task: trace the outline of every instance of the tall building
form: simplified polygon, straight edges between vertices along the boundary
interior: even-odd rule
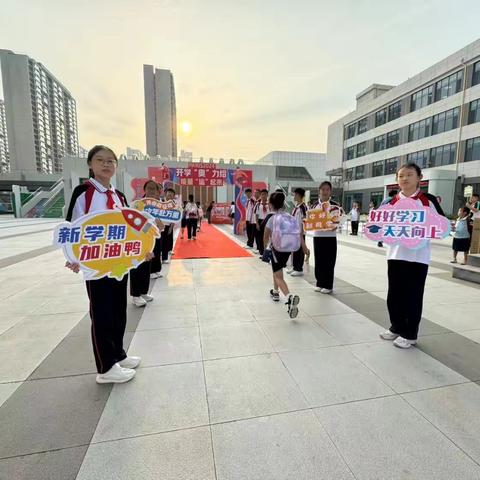
[[[8,145],[7,128],[5,106],[4,101],[0,98],[0,173],[4,173],[10,171],[10,165]]]
[[[44,173],[58,173],[62,171],[62,158],[66,155],[78,155],[78,138],[76,104],[71,94],[44,65],[25,55],[16,54],[8,50],[0,50],[0,56],[3,84],[11,171],[34,171]]]
[[[144,65],[145,122],[146,124],[146,151],[149,156],[173,157],[177,157],[176,107],[175,94],[173,77],[172,73],[168,70],[154,68],[152,65]]]
[[[360,203],[364,212],[372,200],[378,205],[389,189],[396,187],[395,173],[399,165],[406,162],[416,162],[423,170],[423,180],[421,186],[424,190],[441,197],[443,209],[449,214],[453,213],[459,205],[464,203],[464,187],[472,185],[477,192],[480,187],[480,39],[395,87],[376,84],[369,87],[358,95],[356,109],[328,127],[327,170],[343,170],[344,201],[348,210],[354,201]]]

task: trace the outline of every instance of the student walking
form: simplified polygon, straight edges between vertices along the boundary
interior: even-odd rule
[[[188,240],[196,240],[197,227],[198,219],[198,209],[197,205],[194,201],[194,197],[191,193],[189,196],[189,201],[185,207],[187,228]]]
[[[184,232],[187,226],[187,215],[186,208],[187,202],[184,201],[183,203],[183,207],[181,223],[181,239],[185,238],[184,237]]]
[[[212,223],[211,219],[212,213],[214,206],[215,202],[213,200],[209,205],[206,210],[206,214],[209,225],[210,224]]]
[[[200,202],[197,202],[198,212],[198,223],[197,232],[200,232],[201,230],[201,226],[204,214],[203,209],[201,206]]]
[[[325,294],[329,294],[333,291],[334,277],[334,272],[337,254],[337,228],[336,226],[330,230],[319,230],[313,231],[313,235],[315,271],[316,284],[315,291]],[[321,208],[322,203],[329,202],[330,208],[335,207],[340,208],[339,204],[331,200],[332,190],[332,185],[329,181],[325,181],[320,184],[319,191],[319,200],[311,209]]]
[[[270,290],[270,295],[273,301],[278,302],[280,299],[280,293],[284,296],[288,314],[292,319],[297,317],[298,313],[299,296],[290,293],[289,288],[283,277],[283,270],[286,266],[292,250],[295,251],[299,248],[303,249],[304,253],[308,252],[304,239],[303,230],[299,227],[298,222],[295,218],[284,211],[285,195],[280,192],[275,192],[270,195],[269,202],[270,208],[272,213],[267,217],[264,235],[264,242],[265,248],[264,256],[268,252],[267,248],[270,244],[271,250],[271,261],[273,276],[273,289]]]
[[[258,250],[259,254],[263,256],[264,248],[264,242],[265,220],[267,216],[270,212],[270,206],[268,200],[268,190],[263,189],[260,195],[260,199],[256,206],[255,212],[256,224],[256,234]]]
[[[305,194],[305,190],[301,188],[297,188],[294,192],[295,207],[292,214],[296,219],[299,226],[302,232],[303,239],[305,242],[305,236],[303,232],[303,221],[306,217],[307,213],[307,207],[304,201]],[[286,272],[293,276],[303,276],[303,268],[305,260],[305,255],[304,250],[302,244],[298,249],[298,250],[292,253],[292,269]]]
[[[359,219],[360,217],[360,212],[358,203],[354,202],[351,210],[349,213],[351,220],[351,231],[350,235],[358,236]]]
[[[467,264],[471,241],[468,224],[469,220],[470,209],[467,207],[461,207],[458,212],[458,217],[455,226],[454,236],[452,245],[453,253],[453,259],[450,263],[457,263],[457,258],[458,252],[463,252],[464,256],[464,262],[461,264],[463,265]]]
[[[391,325],[389,329],[379,335],[382,339],[393,341],[394,345],[400,348],[409,348],[417,343],[418,330],[422,314],[424,289],[430,261],[431,251],[430,241],[427,241],[426,245],[416,249],[411,249],[401,245],[389,245],[387,254],[388,262],[388,288],[387,303]],[[391,205],[404,198],[411,198],[420,206],[428,207],[436,210],[441,215],[445,216],[435,196],[421,191],[420,186],[422,175],[420,167],[413,163],[408,163],[398,168],[396,177],[401,191],[390,201]]]
[[[90,303],[91,331],[94,356],[98,374],[96,378],[97,383],[122,383],[127,382],[135,376],[135,368],[142,362],[139,357],[127,357],[123,345],[123,338],[126,326],[127,314],[127,287],[128,275],[121,280],[105,277],[98,280],[86,280],[86,287]],[[120,208],[128,205],[124,194],[111,186],[111,178],[115,175],[118,162],[116,155],[110,148],[98,144],[89,151],[87,161],[90,171],[90,179],[85,183],[78,186],[74,189],[66,217],[67,221],[73,221],[86,214],[98,211]],[[78,274],[79,265],[66,262],[66,267]]]
[[[245,189],[246,203],[246,226],[247,242],[246,249],[253,249],[254,244],[255,234],[256,227],[254,217],[254,212],[256,201],[253,196],[250,188]]]

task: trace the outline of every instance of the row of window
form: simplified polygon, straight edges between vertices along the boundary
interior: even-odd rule
[[[457,107],[408,125],[408,138],[407,142],[411,142],[458,128],[459,124],[460,111],[460,107]],[[398,129],[388,133],[378,136],[373,139],[373,153],[394,147],[400,145],[400,130]],[[349,160],[360,157],[372,152],[367,152],[367,142],[362,142],[346,149],[346,160]],[[480,121],[480,99],[470,102],[467,121],[469,125]]]
[[[429,149],[414,152],[407,155],[406,161],[416,163],[421,169],[449,165],[455,163],[457,152],[457,144],[453,143]],[[389,159],[377,161],[370,164],[366,164],[346,169],[346,180],[348,181],[395,174],[399,165],[399,158],[395,157]],[[465,162],[480,160],[480,137],[468,139],[465,146],[464,159]]]
[[[410,111],[412,112],[438,101],[460,92],[463,87],[463,69],[438,81],[434,84],[428,86],[412,94],[410,98]],[[402,102],[398,101],[376,112],[374,125],[377,127],[396,119],[402,115]],[[367,121],[367,116],[357,122],[351,124],[346,127],[346,137],[349,139],[366,132],[368,128]],[[472,76],[472,86],[480,84],[480,61],[474,64]]]

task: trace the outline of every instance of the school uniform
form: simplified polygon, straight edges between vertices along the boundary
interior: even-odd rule
[[[260,255],[263,255],[264,249],[264,242],[263,240],[265,228],[265,220],[267,216],[270,212],[270,207],[268,203],[269,202],[263,203],[261,201],[257,203],[255,211],[256,225],[256,233],[257,245]]]
[[[351,234],[356,236],[358,235],[359,219],[360,213],[358,209],[353,208],[350,212],[351,220],[351,228],[352,230]]]
[[[127,318],[127,289],[128,275],[125,275],[121,281],[105,277],[98,280],[86,280],[86,288],[90,303],[91,330],[93,349],[97,371],[101,374],[107,372],[116,363],[121,361],[127,357],[123,347],[123,339]],[[127,201],[123,193],[111,187],[107,189],[92,177],[88,182],[78,186],[74,189],[66,218],[67,221],[74,221],[85,214],[128,206]]]
[[[189,202],[185,208],[186,216],[187,222],[186,220],[187,227],[188,239],[196,238],[197,227],[198,221],[198,208],[195,203]]]
[[[162,249],[163,241],[162,237],[155,239],[155,243],[153,251],[154,257],[151,261],[150,264],[150,272],[151,274],[156,273],[160,273],[162,269]]]
[[[170,235],[172,238],[172,245],[173,243],[173,229],[172,227],[172,232],[170,234],[171,226],[169,225],[165,225],[165,226],[161,233],[161,257],[162,261],[164,261],[168,260],[170,251],[171,251],[170,244]]]
[[[455,224],[455,229],[454,236],[452,244],[452,249],[457,252],[469,252],[470,248],[471,240],[468,225],[468,216],[462,219],[458,218]]]
[[[388,246],[387,256],[388,262],[388,286],[387,305],[391,324],[390,331],[408,340],[416,340],[422,315],[424,290],[431,253],[431,245],[429,241],[425,246],[415,249],[408,248],[399,244]],[[418,191],[409,198],[413,198],[419,206],[428,206],[434,209],[441,215],[445,216],[436,198],[430,194],[424,194]],[[391,205],[407,197],[401,192],[390,201]]]
[[[254,210],[256,205],[256,200],[252,197],[249,199],[247,199],[246,208],[246,226],[247,242],[247,246],[253,248],[255,236],[256,226],[254,214]]]
[[[293,270],[297,272],[303,272],[303,268],[304,264],[305,256],[302,246],[295,252],[293,252],[292,257]],[[307,205],[303,202],[296,206],[293,211],[292,214],[296,219],[300,227],[302,232],[303,232],[303,221],[306,217],[307,213]],[[305,240],[305,236],[303,233],[303,239]]]
[[[272,256],[271,259],[271,264],[273,273],[286,268],[288,260],[291,254],[290,252],[279,252],[271,245]],[[265,221],[265,228],[269,229],[272,234],[273,231],[273,226],[274,218],[277,212],[267,214]]]
[[[316,287],[331,290],[333,289],[334,279],[334,272],[337,255],[337,231],[336,229],[332,231],[313,231],[314,258],[315,264],[315,269]],[[311,208],[314,209],[320,208],[322,202],[318,202]],[[330,200],[330,204],[333,206],[340,206],[337,202]]]

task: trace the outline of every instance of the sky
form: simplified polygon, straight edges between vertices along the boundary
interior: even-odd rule
[[[194,157],[233,158],[254,161],[273,150],[327,152],[327,126],[355,108],[355,95],[373,83],[397,85],[480,37],[480,2],[476,0],[329,0],[0,0],[0,47],[27,55],[44,64],[68,89],[76,99],[80,144],[87,149],[98,143],[109,145],[119,153],[125,152],[127,146],[145,151],[145,132],[143,82],[143,63],[172,71],[175,83],[178,125],[188,121],[193,129],[189,134],[178,132],[178,150],[192,151]]]

